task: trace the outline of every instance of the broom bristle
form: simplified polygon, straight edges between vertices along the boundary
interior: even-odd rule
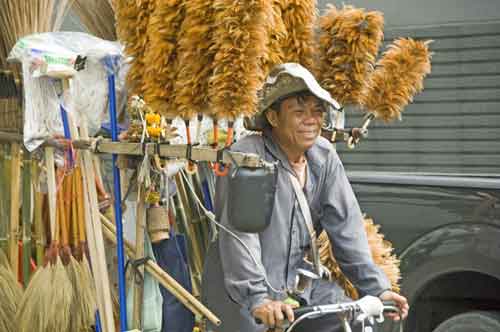
[[[86,29],[92,34],[100,38],[108,40],[116,40],[115,18],[113,9],[111,3],[107,1],[97,0],[74,0],[72,8],[75,12]]]
[[[332,6],[320,19],[319,56],[319,76],[323,87],[328,90],[333,97],[343,105],[359,103],[361,91],[366,82],[368,74],[372,72],[378,51],[383,39],[383,31],[384,21],[382,13],[375,11],[367,12],[363,9],[355,8],[351,6],[345,6],[340,10]]]
[[[287,37],[283,46],[284,56],[285,62],[294,62],[299,63],[311,71],[315,72],[314,63],[315,46],[314,33],[314,26],[317,14],[316,9],[316,0],[287,0],[282,2],[283,8],[282,18],[287,31]]]
[[[0,265],[0,314],[0,331],[11,332],[17,332],[16,321],[15,317],[22,294],[22,290],[14,275],[8,266],[4,266]]]
[[[385,240],[383,235],[379,231],[379,226],[374,224],[372,218],[364,218],[364,226],[367,236],[369,245],[374,263],[386,274],[391,283],[392,290],[396,292],[400,291],[399,281],[400,279],[399,261],[393,253],[393,249],[392,245],[389,241]],[[318,238],[320,258],[323,265],[331,271],[333,279],[335,279],[344,290],[348,296],[354,299],[359,297],[357,290],[349,279],[342,272],[334,256],[333,250],[327,234],[323,231]]]
[[[50,305],[52,287],[50,287],[52,281],[51,278],[52,272],[49,264],[45,267],[40,267],[35,271],[20,301],[16,316],[16,322],[19,332],[43,332],[47,331],[47,323],[49,318],[48,313],[48,305]]]
[[[382,119],[386,122],[401,118],[401,114],[405,106],[412,101],[414,96],[418,93],[423,90],[423,81],[426,75],[431,72],[431,54],[428,47],[431,41],[417,41],[410,38],[402,38],[394,41],[388,48],[381,59],[377,63],[377,67],[371,76],[367,85],[361,97],[361,104],[367,111],[375,113],[376,117]]]
[[[72,313],[70,309],[72,305],[74,293],[73,292],[73,286],[68,274],[59,257],[57,257],[55,265],[50,267],[50,284],[54,287],[47,287],[46,283],[45,288],[50,288],[50,295],[48,295],[49,300],[48,306],[44,308],[39,309],[48,311],[47,331],[67,331],[70,326],[71,317]]]
[[[214,8],[214,20],[217,24],[214,30],[213,40],[216,51],[213,64],[213,74],[209,81],[209,95],[211,110],[216,118],[227,118],[233,120],[240,115],[250,116],[255,113],[257,102],[257,90],[261,87],[264,77],[261,66],[263,57],[267,54],[267,32],[266,28],[269,24],[265,22],[272,7],[271,0],[236,1],[228,0],[215,0],[213,4]]]
[[[154,11],[151,14],[147,28],[147,44],[145,48],[143,59],[145,65],[143,81],[144,87],[143,91],[145,103],[156,112],[160,113],[168,118],[174,117],[177,113],[174,96],[174,82],[177,76],[178,61],[176,52],[178,31],[184,18],[184,9],[183,2],[178,0],[157,0]]]

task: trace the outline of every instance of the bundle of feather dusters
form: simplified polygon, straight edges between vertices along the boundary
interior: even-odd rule
[[[282,12],[282,19],[287,31],[285,42],[282,46],[284,53],[284,62],[296,62],[301,64],[309,70],[314,72],[315,66],[315,44],[314,27],[316,19],[316,0],[281,0]]]
[[[146,64],[143,57],[148,41],[147,29],[149,21],[149,17],[154,8],[155,0],[144,0],[140,1],[115,1],[115,12],[117,24],[116,27],[118,37],[125,47],[125,54],[133,59],[127,75],[127,84],[131,94],[141,94],[145,91],[143,84],[144,80],[143,75],[145,70]]]
[[[401,118],[401,114],[405,106],[413,100],[413,96],[423,90],[423,81],[426,75],[430,73],[431,69],[431,53],[428,46],[432,41],[417,41],[410,38],[399,38],[389,45],[387,50],[381,59],[377,62],[375,71],[369,77],[368,81],[363,90],[360,97],[360,104],[366,111],[373,112],[377,118],[382,119],[387,122]]]
[[[378,51],[383,41],[383,33],[384,21],[382,13],[375,11],[368,11],[350,6],[344,6],[341,10],[331,6],[328,10],[319,20],[320,33],[319,38],[319,65],[318,76],[323,87],[338,101],[343,105],[359,103],[360,96],[369,75],[373,70]]]
[[[263,24],[269,17],[268,13],[272,12],[272,0],[264,0],[235,1],[231,0],[213,0],[215,26],[212,37],[216,51],[212,65],[213,73],[209,80],[209,86],[208,95],[213,116],[217,118],[225,118],[234,120],[238,115],[251,115],[255,112],[257,103],[257,91],[263,83],[264,75],[261,67],[263,54],[267,53],[267,24]]]
[[[364,226],[367,236],[369,245],[374,263],[386,274],[391,283],[392,290],[396,292],[400,291],[399,281],[400,279],[399,261],[393,253],[393,249],[392,245],[389,241],[385,240],[383,235],[379,231],[379,226],[375,224],[371,218],[364,218]],[[322,264],[331,272],[332,277],[344,290],[346,295],[354,299],[359,298],[359,294],[352,283],[343,273],[334,256],[335,255],[328,237],[324,230],[318,238],[320,259]]]
[[[155,5],[147,26],[147,37],[148,39],[142,59],[146,65],[144,69],[143,84],[144,89],[143,94],[145,102],[153,109],[158,111],[167,118],[172,118],[178,115],[178,111],[174,96],[174,85],[177,79],[178,57],[178,32],[185,17],[185,2],[181,0],[155,0]]]
[[[214,26],[214,9],[212,6],[213,0],[190,0],[185,3],[185,18],[180,26],[178,41],[178,67],[177,78],[174,82],[174,93],[175,103],[178,107],[178,113],[183,119],[188,120],[197,114],[208,113],[208,83],[212,73],[212,66],[214,59],[215,52],[214,41],[211,37]]]

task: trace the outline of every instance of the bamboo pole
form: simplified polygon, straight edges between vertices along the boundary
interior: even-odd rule
[[[136,235],[135,256],[139,258],[144,257],[144,244],[146,217],[146,213],[144,191],[143,185],[139,183],[138,188],[136,224]],[[133,316],[133,326],[131,327],[141,330],[142,328],[142,307],[144,290],[144,286],[143,282],[139,283],[136,281],[133,289],[134,293]],[[138,267],[139,273],[144,274],[144,268],[142,265]]]
[[[7,162],[6,157],[5,146],[3,143],[0,147],[0,172],[2,172],[0,175],[0,250],[5,250],[7,253],[6,246],[7,234],[8,230],[6,221],[9,219],[8,214],[8,202],[7,185],[6,181],[8,177],[5,176],[6,166]]]
[[[19,228],[20,186],[21,156],[20,147],[18,143],[11,143],[11,153],[12,157],[11,162],[11,172],[10,176],[11,184],[10,219],[9,255],[11,267],[17,277],[19,273],[19,259],[18,244]]]
[[[36,261],[38,267],[43,264],[44,249],[46,241],[44,233],[43,218],[42,210],[43,208],[43,194],[38,190],[38,186],[40,177],[40,169],[37,163],[33,161],[32,166],[32,174],[33,178],[32,182],[34,195],[34,212],[34,233],[32,237],[35,241],[36,251]]]
[[[32,165],[30,153],[24,148],[23,155],[23,169],[22,184],[23,192],[22,196],[23,198],[22,211],[23,233],[23,277],[24,285],[27,285],[30,279],[31,265],[31,236],[32,238],[31,229],[32,200],[31,183]]]
[[[220,319],[216,316],[190,293],[185,289],[173,278],[167,273],[156,263],[150,260],[145,263],[145,270],[149,273],[163,286],[170,292],[193,313],[199,315],[206,317],[211,322],[217,326],[221,324]],[[104,235],[112,242],[116,245],[116,229],[112,222],[102,215],[101,216],[101,221],[104,226],[103,231]],[[125,240],[124,242],[128,257],[134,259],[138,256],[135,255],[134,247],[131,243]]]

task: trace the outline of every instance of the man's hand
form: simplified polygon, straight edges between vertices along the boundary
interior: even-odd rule
[[[281,331],[280,329],[283,325],[286,314],[286,319],[290,322],[294,322],[294,315],[293,310],[291,305],[283,303],[282,301],[268,301],[258,306],[253,310],[252,314],[255,318],[260,320],[262,323],[271,328],[275,328],[275,332]]]
[[[406,298],[394,292],[387,290],[382,293],[379,297],[382,301],[394,301],[400,310],[402,318],[404,319],[408,316],[409,306]],[[385,315],[395,321],[398,321],[400,318],[398,314],[396,313],[389,313]]]

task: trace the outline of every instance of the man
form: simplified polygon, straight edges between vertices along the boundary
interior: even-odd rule
[[[263,134],[247,136],[232,146],[232,150],[258,154],[268,162],[277,162],[277,184],[275,202],[269,227],[259,234],[244,233],[233,230],[240,240],[224,231],[219,232],[218,257],[211,252],[206,266],[205,297],[209,305],[222,319],[224,325],[214,330],[221,332],[251,332],[264,331],[269,327],[279,331],[285,319],[294,321],[292,307],[286,300],[290,293],[297,294],[310,305],[327,304],[350,300],[336,283],[323,278],[312,280],[298,293],[297,280],[302,280],[299,271],[308,265],[304,257],[311,258],[314,238],[310,233],[306,213],[302,212],[304,200],[300,203],[298,190],[303,190],[311,216],[312,225],[318,235],[323,228],[328,234],[336,258],[342,270],[354,284],[361,295],[379,296],[382,300],[395,300],[405,317],[409,308],[406,299],[390,290],[390,283],[382,271],[373,263],[364,230],[361,212],[345,173],[344,168],[330,142],[319,136],[325,111],[332,107],[338,109],[338,105],[325,90],[320,87],[310,72],[298,64],[288,63],[279,66],[270,74],[261,92],[260,111],[253,123]],[[320,332],[342,331],[335,315],[299,324],[295,331]],[[216,209],[217,218],[226,226],[231,227],[227,215],[227,179],[219,179],[217,188]],[[228,297],[239,306],[239,311],[231,311],[223,302]],[[215,281],[217,277],[224,279],[224,290],[218,289]],[[255,318],[262,323],[256,325]]]

